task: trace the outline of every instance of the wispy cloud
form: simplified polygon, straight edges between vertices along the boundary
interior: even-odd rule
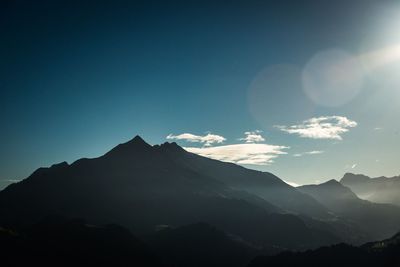
[[[209,133],[208,134],[203,136],[199,135],[196,135],[188,133],[184,133],[182,134],[177,135],[169,134],[166,138],[169,140],[183,140],[188,142],[197,143],[201,143],[205,145],[203,146],[210,146],[213,144],[218,143],[216,144],[223,143],[227,139],[222,136]]]
[[[315,150],[311,151],[300,153],[293,154],[294,157],[300,157],[304,155],[312,155],[321,154],[325,152],[323,151],[318,150]]]
[[[325,152],[323,151],[321,151],[316,150],[307,152],[303,153],[305,154],[310,155],[321,154]]]
[[[261,135],[262,131],[258,130],[254,130],[256,131],[248,131],[244,133],[245,135],[245,137],[238,139],[241,141],[245,141],[247,143],[255,143],[264,142],[265,140],[265,138]]]
[[[303,138],[322,139],[326,139],[343,140],[341,135],[349,131],[349,128],[357,127],[357,122],[351,120],[345,117],[339,116],[323,116],[319,117],[311,118],[302,122],[301,124],[288,126],[279,125],[275,126],[277,128],[281,130],[290,134],[296,134]]]
[[[278,155],[287,154],[284,150],[290,147],[265,144],[250,144],[238,144],[209,147],[195,148],[197,147],[184,147],[187,151],[207,157],[218,160],[240,164],[262,165],[266,165],[273,162],[274,158],[278,157]]]
[[[352,163],[354,164],[349,164],[345,165],[345,169],[355,169],[357,167],[357,163]]]

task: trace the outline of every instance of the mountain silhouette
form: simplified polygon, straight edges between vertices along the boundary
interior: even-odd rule
[[[254,259],[247,267],[292,267],[315,266],[338,267],[336,266],[355,267],[374,267],[378,266],[387,267],[391,267],[400,266],[400,235],[397,234],[391,238],[381,241],[368,243],[360,247],[356,247],[344,244],[339,244],[328,247],[323,247],[315,250],[311,250],[304,252],[285,252],[275,256],[260,256]]]
[[[379,203],[387,203],[394,204],[400,206],[400,176],[390,177],[392,178],[383,177],[371,178],[362,174],[358,174],[346,173],[340,181],[344,185],[352,189],[360,198],[368,200]]]
[[[336,180],[330,180],[330,181],[317,185],[306,185],[297,188],[304,193],[308,194],[324,205],[336,214],[357,224],[358,228],[362,229],[369,234],[372,239],[377,240],[382,239],[397,233],[400,229],[400,208],[394,205],[386,204],[378,204],[358,198],[356,194],[351,191],[350,188],[344,186]]]
[[[23,181],[9,186],[0,192],[0,226],[22,227],[39,221],[50,214],[60,215],[69,218],[83,218],[90,223],[101,224],[116,223],[128,228],[137,236],[145,235],[152,232],[160,225],[178,227],[200,222],[205,222],[257,246],[269,247],[274,246],[284,249],[304,249],[343,241],[345,237],[341,236],[327,227],[314,227],[316,221],[308,216],[306,220],[296,214],[314,214],[320,217],[329,216],[324,207],[311,197],[299,192],[271,174],[246,169],[233,164],[210,160],[187,152],[174,143],[152,146],[147,144],[141,137],[137,136],[131,140],[117,146],[102,156],[94,159],[80,159],[70,165],[64,162],[47,168],[40,168]],[[301,213],[299,202],[305,207]]]

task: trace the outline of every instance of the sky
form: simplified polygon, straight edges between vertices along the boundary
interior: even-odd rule
[[[116,145],[139,135],[151,144],[175,141],[189,151],[213,158],[237,163],[249,168],[272,172],[291,184],[320,183],[330,179],[340,179],[345,172],[363,173],[371,177],[400,175],[400,125],[399,121],[400,105],[400,3],[396,1],[110,1],[1,1],[0,8],[0,141],[0,188],[27,177],[37,168],[64,161],[71,162],[83,157],[98,157]]]

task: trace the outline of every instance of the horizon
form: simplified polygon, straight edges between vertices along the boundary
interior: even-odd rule
[[[114,1],[110,3],[100,1],[96,5],[72,1],[6,2],[0,10],[2,39],[0,56],[1,82],[0,114],[4,127],[0,134],[2,145],[0,152],[0,190],[13,182],[26,178],[37,168],[61,162],[100,156],[137,133],[152,145],[173,141],[192,153],[237,164],[252,169],[272,173],[291,184],[319,184],[332,179],[338,180],[347,172],[363,174],[372,177],[393,177],[399,175],[400,127],[397,116],[400,112],[400,39],[398,34],[400,4],[393,1],[356,1],[325,3],[310,1],[291,3],[243,1],[227,4],[211,2],[171,3]]]
[[[182,148],[187,152],[192,153],[184,147],[180,146],[177,142],[173,141],[166,141],[162,143],[156,144],[151,144],[146,141],[146,139],[139,135],[135,135],[134,137],[124,142],[117,144],[113,147],[103,153],[99,155],[88,158],[86,157],[81,157],[73,160],[69,162],[67,161],[55,162],[47,166],[40,166],[33,171],[30,175],[35,171],[40,168],[49,168],[54,165],[57,165],[62,163],[66,163],[70,165],[84,158],[90,159],[94,159],[102,157],[113,149],[120,145],[126,144],[136,140],[140,140],[147,144],[151,146],[151,147],[160,146],[164,144],[175,144]],[[316,183],[303,184],[299,184],[289,181],[288,181],[281,177],[278,177],[284,182],[290,185],[290,186],[297,187],[305,185],[320,185],[329,182],[333,180],[339,182],[347,174],[357,175],[361,175],[366,176],[372,179],[381,178],[388,178],[386,179],[394,178],[400,176],[400,175],[396,175],[391,177],[384,176],[372,177],[363,173],[357,173],[349,171],[344,173],[341,177],[329,179],[328,180]],[[13,183],[21,182],[23,179],[17,180],[10,181],[10,183],[6,185],[2,188],[0,186],[0,190],[4,189],[4,188]],[[231,161],[224,161],[222,162],[236,163]],[[252,169],[245,166],[242,166],[248,169]],[[27,175],[24,179],[29,177]],[[217,160],[219,159],[214,159]]]

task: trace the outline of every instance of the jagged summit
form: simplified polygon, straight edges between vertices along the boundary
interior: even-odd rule
[[[165,142],[164,144],[153,146],[160,149],[163,151],[172,152],[181,152],[185,151],[184,149],[175,142]]]

